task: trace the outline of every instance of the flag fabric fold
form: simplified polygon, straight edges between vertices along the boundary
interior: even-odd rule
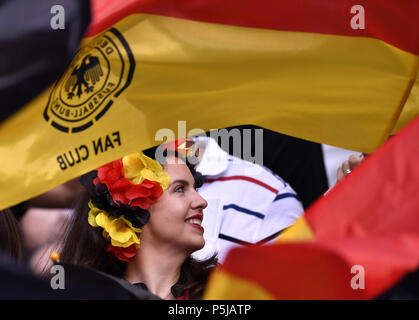
[[[419,78],[417,73],[416,77],[403,108],[395,126],[393,129],[392,134],[395,134],[401,130],[405,126],[413,119],[419,115]]]

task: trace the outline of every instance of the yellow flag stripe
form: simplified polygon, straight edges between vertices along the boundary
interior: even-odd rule
[[[243,278],[234,275],[224,270],[220,270],[220,271],[213,273],[210,278],[203,297],[204,300],[273,300],[276,298],[260,285],[256,282],[247,280]]]
[[[299,242],[314,241],[315,237],[313,232],[304,216],[297,219],[295,223],[283,232],[279,238],[275,241],[276,243],[293,242]]]
[[[163,127],[177,131],[177,123],[173,119],[185,119],[189,128],[201,128],[205,130],[246,123],[251,123],[308,140],[366,152],[371,152],[387,139],[399,115],[405,99],[415,78],[418,65],[418,56],[405,52],[376,39],[293,32],[285,32],[218,25],[150,15],[134,15],[120,22],[120,29],[126,29],[126,40],[137,39],[133,51],[139,53],[135,85],[129,89],[136,92],[133,102],[148,106],[149,119],[158,115],[153,110],[159,111],[159,121],[149,121],[154,132]]]

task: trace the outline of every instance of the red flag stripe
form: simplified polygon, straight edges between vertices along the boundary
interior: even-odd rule
[[[259,285],[265,289],[277,299],[371,299],[380,294],[402,278],[406,273],[416,270],[419,264],[419,256],[418,251],[419,237],[380,237],[368,236],[363,238],[351,238],[339,240],[333,239],[309,243],[288,243],[269,246],[242,248],[236,248],[230,251],[221,269],[235,276]],[[353,266],[361,266],[365,273],[365,290],[354,290],[351,285],[351,280],[354,275]],[[220,299],[226,299],[223,295]]]
[[[123,0],[92,0],[93,19],[86,36],[92,36],[110,27],[128,15],[136,13],[147,13],[204,22],[246,27],[288,31],[295,31],[361,37],[366,37],[379,39],[401,49],[419,55],[419,1],[413,0],[388,0],[384,1],[380,0],[338,0],[334,1],[326,0],[263,0],[259,1],[245,0],[179,0],[175,1],[169,0]],[[362,5],[365,10],[365,29],[352,29],[351,20],[358,11],[350,12],[354,5]]]
[[[285,244],[261,247],[237,248],[231,250],[221,269],[246,280],[259,284],[277,299],[329,299],[333,298],[347,299],[354,298],[361,299],[365,298],[362,292],[354,292],[348,284],[349,282],[346,278],[350,275],[346,262],[338,255],[333,252],[314,243],[306,243],[304,244]]]

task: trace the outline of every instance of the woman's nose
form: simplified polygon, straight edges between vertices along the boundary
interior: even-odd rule
[[[207,201],[195,190],[195,192],[194,199],[192,204],[193,208],[196,208],[205,209],[208,205]]]

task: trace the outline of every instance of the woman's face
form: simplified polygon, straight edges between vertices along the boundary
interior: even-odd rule
[[[207,206],[207,202],[196,191],[194,185],[194,178],[185,163],[178,159],[173,157],[168,157],[164,169],[170,176],[170,182],[169,186],[155,204],[151,205],[149,209],[150,213],[150,218],[148,223],[144,226],[141,236],[142,241],[150,241],[152,239],[155,245],[162,247],[173,247],[189,254],[202,248],[205,243],[203,236],[203,228],[200,226],[203,219],[203,209]]]

